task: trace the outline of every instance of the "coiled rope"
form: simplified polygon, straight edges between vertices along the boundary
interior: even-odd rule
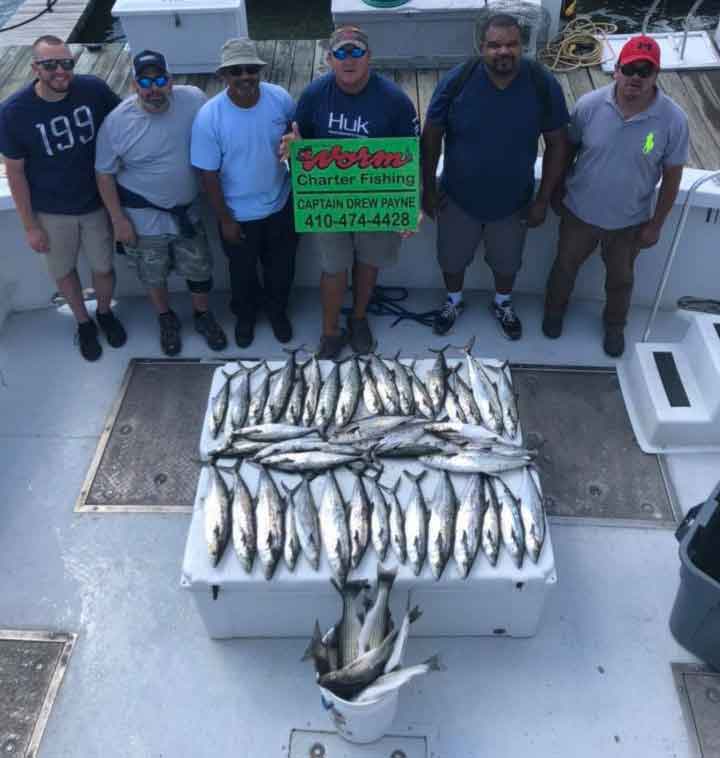
[[[409,289],[402,287],[376,286],[367,308],[368,313],[379,316],[394,316],[395,318],[390,327],[394,327],[403,320],[411,320],[428,327],[432,327],[435,316],[439,313],[439,309],[422,312],[414,312],[406,309],[400,303],[408,299],[409,295]],[[353,312],[351,308],[343,308],[342,312],[347,315]]]
[[[0,33],[10,31],[21,27],[33,22],[47,13],[53,11],[53,7],[57,4],[58,0],[47,0],[47,4],[45,8],[33,16],[23,21],[13,25],[1,28],[0,29]]]
[[[537,56],[538,60],[551,70],[558,72],[566,72],[585,67],[599,66],[602,62],[604,53],[603,41],[608,35],[616,32],[618,27],[614,24],[593,22],[589,16],[579,16],[571,22],[566,25],[560,34],[555,37]]]

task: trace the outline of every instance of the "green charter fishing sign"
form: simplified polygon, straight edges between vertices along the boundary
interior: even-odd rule
[[[298,232],[334,232],[415,231],[417,227],[419,202],[419,146],[417,138],[396,138],[299,140],[292,143],[291,158],[295,227]]]

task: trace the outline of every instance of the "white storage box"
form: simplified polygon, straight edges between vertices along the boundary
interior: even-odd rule
[[[290,572],[281,559],[272,580],[265,580],[257,557],[251,574],[244,573],[230,541],[218,566],[211,567],[204,535],[203,516],[203,498],[208,489],[209,473],[203,468],[200,478],[183,560],[181,585],[191,592],[211,638],[250,637],[310,637],[316,618],[324,630],[336,622],[341,612],[341,599],[330,583],[331,571],[324,552],[317,572],[300,556],[294,572]],[[491,566],[480,549],[468,579],[460,579],[452,556],[439,582],[434,579],[427,559],[419,577],[415,577],[408,565],[400,565],[391,603],[393,615],[397,620],[403,616],[408,590],[412,590],[412,603],[422,607],[423,615],[413,626],[413,635],[431,636],[502,635],[521,637],[532,636],[536,631],[549,593],[557,581],[550,531],[546,523],[546,538],[538,563],[534,564],[527,555],[519,570],[501,545],[497,566]],[[418,474],[422,465],[410,459],[383,459],[382,483],[393,484],[404,468]],[[376,580],[377,555],[370,544],[358,568],[351,571],[349,579]],[[336,470],[336,477],[346,501],[350,498],[355,476],[343,468]],[[256,493],[259,474],[258,467],[243,463],[241,474],[252,495]],[[440,472],[429,470],[421,484],[428,506],[433,495]],[[504,480],[517,496],[525,473],[521,470],[502,475]],[[300,480],[299,476],[272,470],[271,474],[282,494],[280,482],[293,486]],[[404,509],[411,493],[409,481],[404,477],[397,496]],[[318,505],[325,477],[321,474],[310,484]],[[453,474],[451,478],[459,499],[462,494],[467,476]],[[434,361],[423,360],[416,363],[417,375],[423,376]],[[218,369],[214,375],[210,395],[215,395],[223,380]],[[390,550],[383,565],[389,568],[397,563]],[[329,372],[330,363],[322,361],[323,377]],[[228,471],[225,479],[231,487],[234,476]],[[204,438],[201,447],[206,448],[209,439]],[[362,402],[358,415],[364,414]],[[233,465],[228,459],[220,464]]]
[[[203,73],[214,72],[219,64],[221,47],[227,39],[248,36],[247,21],[244,0],[143,0],[118,0],[111,11],[121,22],[133,56],[144,49],[157,50],[165,55],[171,73]]]

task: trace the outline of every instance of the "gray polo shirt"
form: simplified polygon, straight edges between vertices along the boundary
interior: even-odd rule
[[[199,187],[196,172],[190,162],[190,144],[193,122],[197,113],[207,100],[205,94],[197,87],[186,85],[173,86],[169,109],[162,113],[149,113],[140,106],[136,94],[126,99],[107,116],[97,136],[95,167],[99,173],[114,174],[117,181],[128,189],[141,195],[155,204],[165,208],[192,203],[198,197]],[[178,234],[178,227],[174,218],[168,213],[151,209],[125,209],[138,235]]]
[[[626,120],[615,102],[615,85],[611,84],[583,96],[578,100],[571,115],[569,139],[580,146],[576,162],[566,182],[567,192],[564,201],[568,209],[585,222],[608,230],[622,228],[646,222],[652,216],[655,191],[664,167],[684,165],[688,157],[688,122],[686,114],[676,103],[658,89],[654,102],[643,112]]]

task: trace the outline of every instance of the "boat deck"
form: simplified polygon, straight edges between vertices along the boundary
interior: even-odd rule
[[[720,169],[720,70],[699,71],[663,72],[659,78],[659,86],[687,112],[690,123],[690,167],[708,170]],[[267,79],[284,87],[296,98],[311,81],[326,70],[325,60],[326,40],[272,40],[259,42],[260,54],[269,64],[263,73]],[[89,47],[78,45],[71,46],[78,59],[76,72],[94,74],[108,81],[109,85],[123,97],[131,91],[130,53],[128,47],[120,42]],[[422,120],[443,70],[396,69],[380,71],[401,85],[415,104]],[[31,79],[29,47],[20,45],[3,49],[0,65],[0,101]],[[583,94],[606,84],[612,79],[598,67],[558,75],[569,107]],[[211,96],[220,91],[223,85],[217,77],[210,75],[177,75],[176,82],[198,85]],[[8,44],[4,34],[0,42]]]
[[[123,298],[116,308],[130,332],[125,348],[106,351],[98,364],[85,364],[72,344],[72,318],[49,309],[10,314],[0,337],[0,441],[2,518],[0,522],[0,627],[75,632],[79,636],[38,752],[39,758],[134,758],[287,755],[291,729],[328,729],[309,666],[299,661],[306,639],[210,641],[189,595],[180,588],[180,566],[190,517],[180,514],[86,514],[72,511],[130,358],[161,356],[151,308],[144,298]],[[447,668],[402,692],[394,733],[431,734],[433,755],[459,758],[530,755],[572,758],[580,751],[589,758],[638,758],[690,758],[692,751],[670,664],[694,659],[673,640],[667,625],[678,582],[677,545],[671,529],[600,526],[578,523],[551,523],[559,582],[545,610],[538,635],[529,639],[467,638],[410,640],[409,659],[419,661],[439,652]],[[486,293],[471,291],[468,310],[449,337],[458,344],[475,332],[483,353],[524,363],[612,366],[600,347],[600,302],[576,302],[562,339],[550,342],[540,334],[541,298],[519,295],[516,305],[525,325],[525,337],[517,343],[505,342],[486,313]],[[720,456],[669,456],[667,466],[683,512],[708,496],[720,473]],[[390,318],[372,320],[382,352],[424,357],[443,340],[410,321],[391,329]],[[317,290],[296,290],[291,307],[296,343],[315,344],[320,321]],[[183,358],[215,358],[191,330],[188,297],[175,295],[172,303],[186,325]],[[242,354],[278,358],[283,355],[266,322],[260,322],[255,343]],[[659,340],[682,336],[682,319],[662,311],[654,332]],[[417,312],[434,307],[439,291],[412,291],[408,305]],[[627,337],[639,338],[648,310],[634,308]],[[213,306],[229,332],[232,323],[221,292]],[[357,750],[347,756],[375,755]],[[224,355],[238,357],[233,346]]]

